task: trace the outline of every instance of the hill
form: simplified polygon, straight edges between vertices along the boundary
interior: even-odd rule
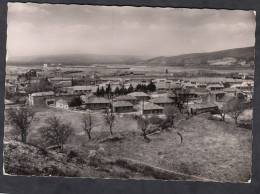
[[[141,56],[115,55],[109,55],[87,54],[70,54],[68,55],[57,55],[35,56],[29,56],[15,57],[11,57],[8,59],[8,63],[12,65],[13,64],[18,64],[16,63],[22,64],[33,65],[38,64],[49,63],[58,64],[60,63],[66,65],[81,65],[102,64],[134,64],[140,61],[145,59],[145,58]]]
[[[150,59],[142,62],[142,63],[155,66],[155,65],[176,66],[195,66],[193,67],[200,66],[231,66],[229,65],[236,66],[253,66],[254,56],[254,47],[244,47],[246,48],[241,48],[225,50],[213,52],[203,53],[196,53],[173,56],[168,57],[162,56]]]
[[[38,56],[9,57],[8,61],[8,65],[15,65],[19,64],[30,65],[41,65],[45,63],[52,64],[61,64],[70,66],[77,65],[107,64],[121,64],[138,65],[159,66],[181,66],[204,67],[220,67],[218,66],[225,67],[233,66],[238,67],[254,67],[254,47],[246,47],[244,48],[240,48],[204,53],[196,53],[186,54],[175,56],[162,56],[153,58],[149,58],[144,56],[118,55],[110,55],[88,54],[78,54],[60,55]]]

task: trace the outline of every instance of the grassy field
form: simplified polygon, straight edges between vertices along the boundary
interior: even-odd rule
[[[98,140],[109,136],[109,132],[108,128],[105,124],[101,115],[95,115],[95,126],[93,129],[93,140],[89,141],[87,137],[84,133],[81,127],[80,118],[82,113],[71,112],[58,109],[43,109],[36,114],[36,118],[33,123],[29,137],[29,141],[34,142],[38,142],[40,138],[38,128],[44,125],[44,120],[53,115],[59,116],[63,121],[70,122],[75,130],[75,135],[69,140],[68,145],[84,151],[87,157],[89,149],[95,147],[103,147],[105,151],[104,156],[108,158],[128,158],[144,162],[151,165],[192,175],[194,175],[218,181],[229,182],[245,182],[250,179],[251,165],[252,141],[251,130],[235,127],[234,123],[226,123],[221,121],[207,120],[208,115],[199,115],[187,120],[180,122],[177,128],[170,131],[166,131],[156,134],[150,136],[151,142],[149,143],[145,142],[140,132],[137,128],[136,122],[129,116],[117,116],[114,133],[119,134],[124,137],[121,141],[109,142],[100,143]],[[183,135],[183,143],[180,142],[180,137],[176,134],[177,131]]]
[[[209,115],[199,115],[180,122],[177,128],[170,131],[164,131],[158,134],[150,135],[151,142],[147,143],[141,135],[141,131],[137,127],[136,121],[129,115],[122,116],[117,115],[114,129],[114,133],[122,136],[123,140],[112,142],[106,142],[100,143],[100,139],[110,136],[108,127],[104,122],[103,116],[99,113],[93,115],[94,122],[94,127],[92,131],[93,140],[89,141],[87,137],[82,130],[81,117],[83,113],[51,108],[36,108],[37,113],[31,127],[28,141],[40,145],[41,139],[38,129],[44,125],[46,119],[55,115],[61,118],[63,122],[71,123],[75,133],[69,140],[67,146],[83,151],[87,157],[90,149],[105,148],[104,156],[107,158],[128,158],[143,162],[150,165],[191,175],[194,175],[218,181],[229,182],[245,182],[250,179],[251,165],[252,141],[252,135],[251,130],[236,127],[234,123],[211,120],[207,119]],[[5,124],[5,136],[9,137],[10,126]],[[177,131],[183,135],[183,141],[181,144]],[[245,114],[252,114],[248,110]],[[82,173],[83,176],[87,173]]]
[[[83,117],[83,112],[69,111],[60,109],[52,108],[38,108],[34,111],[37,111],[33,122],[31,126],[32,126],[30,130],[29,141],[38,141],[40,138],[38,129],[44,126],[45,124],[46,119],[47,119],[55,115],[56,116],[60,118],[62,122],[69,123],[70,123],[74,130],[74,136],[71,141],[74,141],[75,137],[77,138],[77,137],[81,138],[81,136],[85,136],[85,134],[83,130],[83,125],[81,121],[82,115]],[[116,118],[114,126],[114,131],[116,132],[129,131],[127,132],[134,131],[138,131],[136,122],[135,122],[131,116],[127,115],[122,116],[116,115]],[[93,127],[92,132],[93,138],[96,138],[100,136],[100,134],[105,134],[109,133],[109,128],[105,124],[103,115],[99,113],[93,113],[92,116],[93,123]],[[76,141],[75,144],[77,143]]]
[[[251,148],[252,144],[251,131],[236,127],[233,125],[218,121],[207,120],[201,116],[196,116],[189,120],[182,121],[177,130],[182,133],[184,140],[182,144],[180,143],[180,139],[176,132],[177,131],[165,132],[151,136],[152,141],[150,143],[146,143],[140,135],[139,136],[134,133],[128,133],[125,140],[114,143],[108,143],[104,145],[107,151],[107,155],[111,156],[131,158],[156,166],[170,170],[174,170],[188,174],[195,175],[218,181],[239,182],[245,182],[249,180],[251,168]]]

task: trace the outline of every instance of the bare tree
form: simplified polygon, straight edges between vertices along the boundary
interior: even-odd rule
[[[63,152],[64,145],[67,141],[69,137],[73,134],[73,130],[70,124],[68,123],[62,123],[58,117],[57,116],[53,116],[46,119],[46,126],[41,128],[40,131],[42,137],[48,145],[53,145],[58,146]]]
[[[166,108],[165,106],[164,112],[168,121],[170,122],[170,126],[173,128],[175,127],[174,125],[177,118],[180,114],[180,112],[178,108],[174,106],[167,106]]]
[[[92,136],[91,138],[91,133],[93,126],[93,120],[92,116],[90,112],[83,114],[82,118],[81,119],[81,120],[83,124],[83,129],[88,136],[89,140],[91,140]]]
[[[236,97],[235,97],[231,99],[227,102],[226,107],[226,113],[227,111],[234,120],[236,125],[238,125],[238,118],[240,115],[245,109],[246,108],[245,103],[243,100],[244,99],[240,99]]]
[[[164,112],[166,116],[166,122],[170,122],[170,124],[171,128],[175,128],[175,123],[177,119],[180,115],[180,111],[177,107],[173,106],[167,106],[169,107],[165,107]],[[178,131],[176,131],[177,135],[180,137],[181,143],[183,142],[183,138],[182,134]]]
[[[185,89],[183,88],[179,91],[174,91],[174,93],[176,97],[176,102],[175,102],[180,112],[181,111],[184,109],[186,103],[187,104],[188,104],[190,96],[190,92],[189,89]]]
[[[104,116],[104,119],[106,123],[109,127],[110,134],[113,135],[113,128],[115,120],[115,116],[112,110],[113,109],[107,109]]]
[[[29,132],[29,128],[33,120],[35,113],[32,109],[26,106],[27,107],[22,107],[15,109],[11,109],[7,110],[7,119],[10,124],[13,125],[14,128],[16,133],[19,134],[23,143],[27,143],[27,137]]]
[[[138,128],[142,131],[142,134],[145,140],[149,142],[150,142],[150,140],[147,136],[147,132],[150,122],[149,124],[149,119],[145,116],[141,115],[136,117],[137,123]]]

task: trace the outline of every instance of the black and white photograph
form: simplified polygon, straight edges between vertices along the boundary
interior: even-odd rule
[[[83,5],[67,4],[8,3],[7,24],[7,47],[5,84],[4,163],[4,174],[11,176],[41,176],[116,179],[154,180],[250,183],[252,163],[252,131],[254,88],[256,11],[252,10],[201,9],[119,6]]]

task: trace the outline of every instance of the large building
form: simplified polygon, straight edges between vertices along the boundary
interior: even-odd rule
[[[96,92],[97,88],[96,86],[72,86],[70,87],[64,87],[63,86],[62,91],[69,94],[75,94],[80,95],[92,93]]]
[[[137,102],[137,98],[135,96],[127,95],[122,95],[115,98],[116,101],[127,101],[131,103],[132,104],[136,104]]]
[[[134,105],[127,101],[115,101],[117,102],[113,102],[113,111],[117,113],[130,112],[134,111],[133,106]]]
[[[150,102],[142,102],[144,103],[140,103],[142,113],[145,114],[162,114],[164,109],[164,108],[160,106]]]
[[[84,104],[85,104],[87,109],[99,110],[100,109],[106,109],[111,107],[111,103],[108,99],[101,97],[96,97],[92,96],[94,97],[90,97],[85,100]]]
[[[34,106],[45,106],[54,105],[55,103],[55,95],[53,91],[50,91],[46,92],[40,92],[29,94],[29,98],[28,99],[29,105]]]
[[[139,101],[146,101],[150,99],[150,96],[147,94],[143,92],[134,92],[127,94],[134,97]]]
[[[174,100],[166,96],[161,96],[163,97],[159,97],[153,98],[149,101],[151,102],[162,107],[170,106],[174,104]]]

